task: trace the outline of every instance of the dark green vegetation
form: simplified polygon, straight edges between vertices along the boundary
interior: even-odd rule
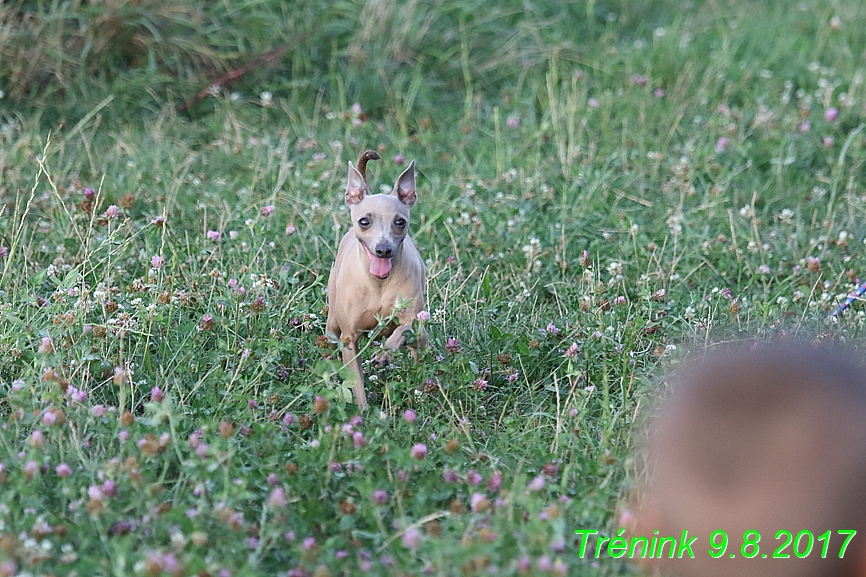
[[[823,339],[853,338],[863,324],[859,303],[837,324],[824,319],[864,269],[864,35],[866,8],[861,2],[694,2],[376,2],[193,3],[143,0],[125,3],[19,2],[0,6],[0,357],[2,574],[157,575],[414,574],[518,574],[528,562],[534,574],[618,575],[631,570],[608,559],[580,560],[571,535],[577,527],[616,532],[623,501],[636,477],[634,422],[652,402],[658,375],[684,352],[720,340],[761,340],[823,331]],[[411,232],[428,263],[431,351],[419,366],[403,355],[367,383],[374,408],[357,424],[338,387],[339,364],[323,340],[326,279],[338,240],[348,225],[342,197],[347,164],[366,148],[380,148],[384,161],[370,165],[373,187],[393,183],[400,159],[415,159],[421,175]],[[280,45],[296,43],[279,62],[260,67],[180,113],[174,110],[219,76]]]

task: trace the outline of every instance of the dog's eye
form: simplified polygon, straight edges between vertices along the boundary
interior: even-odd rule
[[[359,219],[358,223],[362,228],[366,228],[370,226],[371,225],[371,221],[370,219],[366,217],[361,217],[363,218]]]
[[[402,228],[406,226],[406,222],[403,218],[399,218],[394,221],[394,225],[398,227],[398,228]]]

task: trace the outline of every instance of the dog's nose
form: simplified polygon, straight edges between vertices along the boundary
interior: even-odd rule
[[[380,258],[391,258],[393,251],[391,247],[377,247],[375,250],[376,256]]]

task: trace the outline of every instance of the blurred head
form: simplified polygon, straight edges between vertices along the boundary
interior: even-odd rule
[[[685,576],[853,575],[866,566],[861,541],[866,533],[853,537],[842,561],[837,557],[845,537],[836,531],[862,528],[866,517],[866,372],[848,356],[815,347],[767,347],[754,350],[729,350],[694,361],[680,372],[659,410],[646,444],[647,467],[639,519],[638,534],[680,535],[684,529],[699,539],[694,547],[695,559],[664,560],[668,573]],[[802,560],[795,556],[796,535],[808,529],[816,540],[812,552]],[[759,554],[746,560],[741,549],[746,531],[760,531]],[[723,529],[727,535],[727,548],[718,559],[709,555],[711,533]],[[816,539],[829,530],[831,534],[827,558],[821,559],[822,543]],[[790,530],[795,542],[783,549],[787,539],[778,532]],[[803,536],[799,551],[805,552],[809,537]],[[773,558],[779,548],[790,559]],[[714,544],[723,544],[720,535]]]

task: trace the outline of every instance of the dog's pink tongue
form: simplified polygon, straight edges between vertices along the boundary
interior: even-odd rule
[[[371,255],[370,273],[376,276],[380,277],[388,275],[390,273],[392,264],[390,258],[382,258]]]

